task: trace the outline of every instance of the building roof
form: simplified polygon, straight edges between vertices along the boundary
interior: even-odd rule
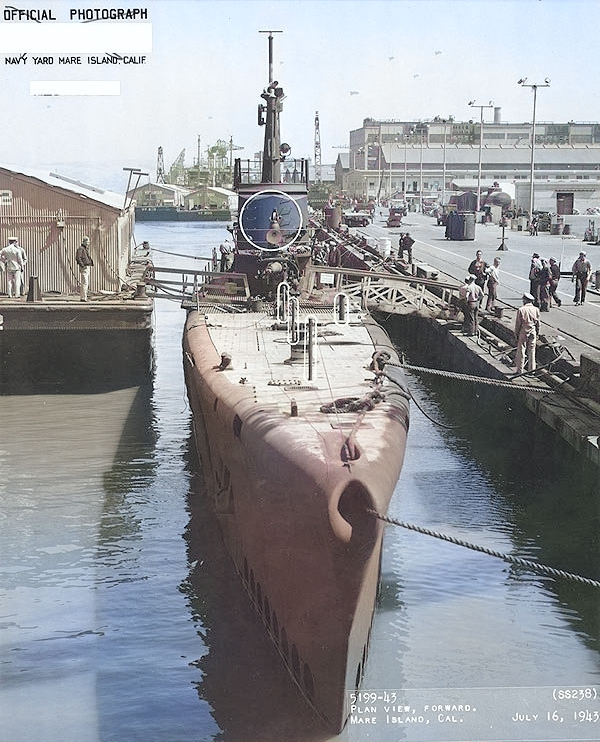
[[[237,194],[233,191],[220,187],[212,186],[208,186],[206,190],[217,193],[225,197],[237,197]]]
[[[123,210],[124,204],[124,195],[92,186],[62,175],[45,170],[18,166],[11,166],[0,164],[0,169],[19,175],[23,175],[29,178],[33,178],[51,187],[59,188],[98,202],[116,209]]]
[[[545,145],[535,144],[535,160],[538,165],[559,165],[575,167],[592,163],[600,163],[600,145]],[[485,145],[482,149],[482,162],[488,165],[513,164],[521,163],[526,165],[530,162],[531,154],[530,146],[505,145]],[[424,164],[441,163],[444,157],[444,147],[439,144],[426,144],[422,146],[408,143],[406,154],[409,163],[418,163],[422,160]],[[477,163],[479,154],[479,144],[467,145],[446,145],[445,153],[448,166]],[[382,147],[382,167],[389,167],[390,160],[393,164],[404,165],[405,147],[386,143]]]
[[[337,156],[336,164],[338,164],[344,169],[350,169],[350,152],[340,152]]]
[[[192,192],[190,188],[174,184],[166,183],[155,183],[149,182],[142,185],[138,185],[137,188],[133,188],[128,191],[129,196],[139,192],[144,192],[148,190],[155,191],[160,190],[183,196],[187,196]]]

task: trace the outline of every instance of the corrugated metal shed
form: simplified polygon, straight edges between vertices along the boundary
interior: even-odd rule
[[[91,253],[95,264],[90,273],[90,290],[92,294],[100,292],[118,292],[127,279],[126,270],[130,260],[135,209],[129,204],[124,209],[124,196],[87,185],[73,179],[46,171],[0,166],[0,243],[4,246],[10,236],[16,237],[27,254],[28,264],[25,279],[33,275],[37,276],[42,292],[54,292],[62,294],[78,293],[79,274],[75,259],[75,253],[84,234],[90,238]]]
[[[233,211],[237,210],[237,194],[233,191],[217,186],[210,186],[197,189],[191,192],[187,200],[188,204],[191,202],[197,205],[199,204],[204,208],[210,208],[214,205],[217,208]]]

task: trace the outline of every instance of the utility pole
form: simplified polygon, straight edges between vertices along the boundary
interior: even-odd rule
[[[476,212],[479,212],[481,207],[481,184],[482,162],[483,134],[484,121],[483,118],[483,112],[485,108],[492,108],[495,106],[491,100],[488,105],[476,105],[474,99],[467,104],[472,107],[480,109],[480,136],[479,147],[478,170],[477,204],[476,208]]]
[[[527,78],[521,78],[518,82],[521,86],[531,88],[533,92],[533,106],[532,123],[531,146],[530,173],[530,196],[529,219],[530,223],[533,216],[534,202],[534,180],[535,158],[535,138],[536,116],[536,109],[537,89],[540,87],[550,87],[550,80],[546,77],[543,83],[535,83],[533,84],[527,83]]]

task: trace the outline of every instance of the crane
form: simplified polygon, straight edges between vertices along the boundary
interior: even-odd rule
[[[159,146],[158,149],[157,161],[156,182],[164,184],[165,182],[164,160],[163,155],[163,150],[161,146]]]
[[[185,152],[186,151],[184,147],[169,169],[169,183],[176,185],[183,185],[185,180],[185,170],[184,166]]]
[[[315,115],[315,129],[314,148],[315,170],[315,179],[316,183],[320,183],[322,178],[321,161],[321,152],[320,129],[318,110]]]
[[[230,136],[229,145],[229,150],[230,156],[229,165],[231,169],[233,166],[233,151],[236,150],[243,150],[244,148],[245,147],[234,145],[232,136]]]

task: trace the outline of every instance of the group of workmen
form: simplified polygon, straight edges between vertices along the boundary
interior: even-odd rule
[[[515,333],[517,340],[515,363],[518,375],[524,373],[526,360],[528,372],[536,369],[536,359],[535,355],[537,338],[539,334],[540,312],[548,312],[553,303],[560,308],[562,301],[556,294],[561,275],[560,266],[552,256],[548,261],[535,252],[532,256],[529,275],[530,291],[522,295],[522,305],[517,311],[515,321]],[[482,302],[486,285],[488,297],[486,310],[492,310],[497,297],[496,291],[499,280],[500,258],[494,258],[494,266],[490,267],[483,259],[481,251],[477,251],[476,256],[469,266],[469,273],[459,291],[460,304],[464,314],[463,333],[469,337],[478,333],[478,315]],[[574,305],[579,306],[585,302],[587,287],[593,270],[585,251],[581,251],[571,270],[572,280],[575,284]]]
[[[486,311],[490,312],[495,309],[497,298],[497,289],[500,278],[500,258],[495,256],[492,267],[483,259],[482,252],[478,250],[474,259],[470,264],[463,284],[459,289],[459,297],[464,316],[463,333],[469,336],[475,335],[478,331],[478,318],[486,288],[487,292]]]
[[[26,252],[19,243],[17,237],[10,237],[6,246],[0,250],[0,272],[6,272],[6,280],[7,294],[9,298],[18,298],[25,295],[25,270],[28,262]],[[79,271],[79,283],[80,301],[88,302],[89,277],[90,267],[94,265],[90,252],[90,241],[88,237],[84,236],[81,243],[76,252],[75,258]]]
[[[533,253],[530,266],[529,278],[530,284],[530,293],[533,298],[534,305],[539,308],[541,312],[549,311],[553,303],[560,307],[562,303],[556,292],[561,274],[560,266],[552,256],[548,262],[537,253]],[[574,305],[579,306],[585,303],[587,288],[592,272],[592,266],[586,255],[586,251],[581,251],[573,265],[571,271],[572,280],[575,284],[575,290]]]

